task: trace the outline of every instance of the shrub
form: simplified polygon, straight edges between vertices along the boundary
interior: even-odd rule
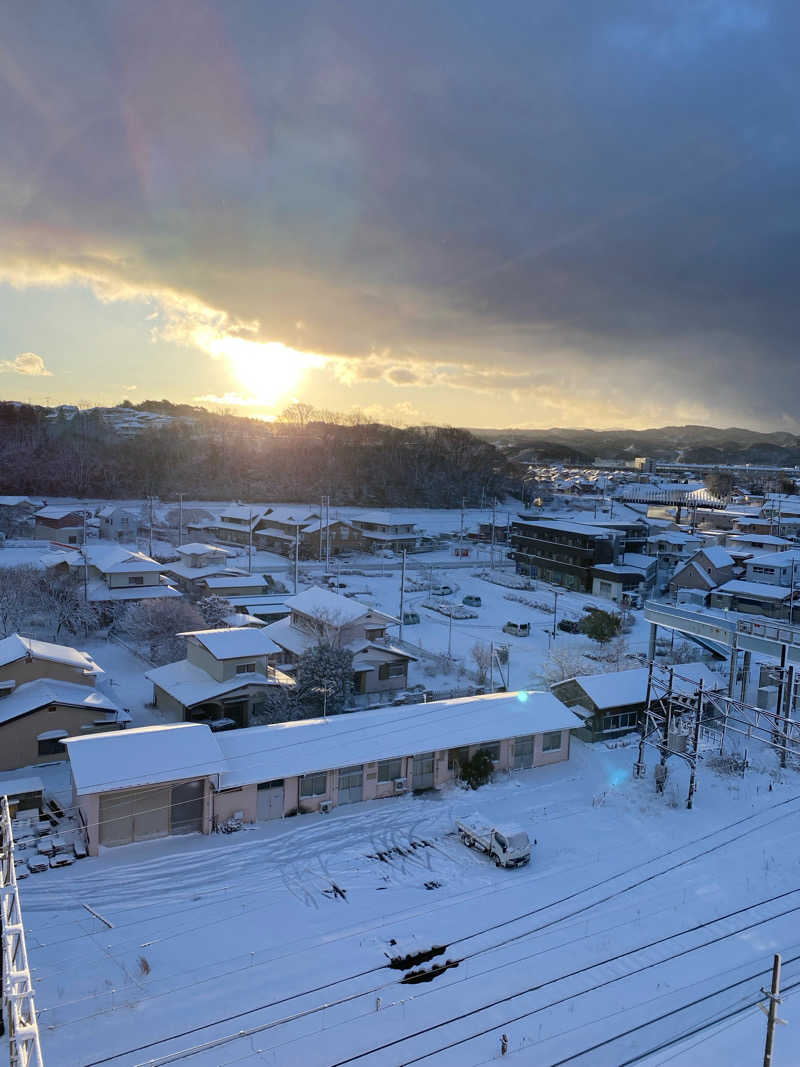
[[[580,623],[582,632],[592,639],[603,644],[607,643],[617,636],[621,628],[621,618],[618,614],[600,610],[596,610],[587,615]]]
[[[472,757],[464,762],[460,768],[460,778],[470,788],[475,790],[489,782],[493,768],[493,761],[488,751],[480,748]]]

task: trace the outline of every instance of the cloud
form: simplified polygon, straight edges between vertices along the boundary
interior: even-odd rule
[[[48,370],[42,357],[32,352],[25,352],[10,360],[0,361],[0,373],[13,373],[30,376],[52,376],[52,372]]]
[[[637,419],[646,408],[655,420],[702,408],[715,420],[795,426],[800,397],[796,365],[800,142],[792,135],[798,103],[793,46],[800,30],[798,5],[721,0],[668,6],[656,0],[534,5],[511,1],[506,19],[488,21],[479,0],[465,0],[456,19],[447,5],[413,5],[403,12],[358,0],[334,8],[251,4],[186,6],[169,0],[128,14],[120,5],[86,5],[67,60],[62,27],[20,4],[5,29],[0,62],[0,139],[13,147],[0,162],[0,275],[17,285],[86,284],[105,301],[143,301],[154,335],[198,352],[198,392],[257,399],[304,390],[319,377],[388,404],[405,390],[439,389],[452,405],[441,417],[455,422],[466,393],[486,398],[486,421],[504,421],[515,398],[531,412]]]

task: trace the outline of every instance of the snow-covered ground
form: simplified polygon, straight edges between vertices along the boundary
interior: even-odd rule
[[[724,777],[703,765],[693,811],[685,810],[686,775],[673,758],[665,796],[655,795],[652,778],[631,780],[635,748],[574,744],[570,763],[506,776],[475,794],[458,790],[340,808],[328,815],[301,816],[230,835],[182,837],[106,851],[101,856],[28,878],[20,887],[47,1067],[188,1063],[200,1067],[240,1064],[303,1065],[483,1064],[499,1058],[501,1034],[508,1035],[508,1060],[521,1064],[726,1064],[759,1062],[765,1019],[755,1008],[726,1018],[731,1011],[759,1000],[775,951],[783,952],[786,999],[779,1014],[793,1023],[776,1034],[775,1065],[800,1063],[800,1002],[790,992],[800,977],[800,775],[776,771],[770,754],[744,779]],[[493,820],[520,822],[536,842],[530,867],[504,871],[462,845],[453,832],[453,819],[477,809]],[[434,960],[456,963],[426,984],[403,984],[403,971],[386,967],[392,953],[427,950],[444,947]]]

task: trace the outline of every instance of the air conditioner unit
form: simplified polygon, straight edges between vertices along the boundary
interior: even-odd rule
[[[407,778],[403,777],[394,780],[394,794],[402,794],[406,792],[408,788]]]
[[[333,802],[330,800],[325,800],[320,803],[319,808],[320,813],[327,813],[331,811],[333,807]]]

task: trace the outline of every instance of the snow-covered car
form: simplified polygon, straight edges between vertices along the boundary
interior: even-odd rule
[[[462,603],[466,606],[473,607],[482,607],[482,602],[481,597],[477,595],[467,595],[463,597]]]
[[[503,631],[511,636],[524,637],[530,636],[530,622],[521,622],[507,621],[503,627]]]
[[[440,597],[449,596],[454,592],[453,588],[448,585],[442,585],[440,586],[436,586],[431,589],[431,595]]]

